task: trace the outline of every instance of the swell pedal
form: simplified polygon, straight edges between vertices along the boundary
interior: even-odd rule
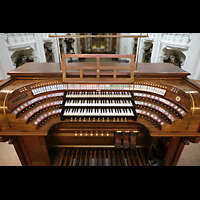
[[[115,146],[118,148],[120,148],[122,144],[121,139],[122,131],[116,131],[115,134]]]
[[[130,148],[129,147],[129,131],[125,131],[124,133],[123,131],[123,147],[126,149]]]
[[[134,150],[136,147],[136,140],[138,133],[138,131],[132,131],[130,134],[130,149]]]

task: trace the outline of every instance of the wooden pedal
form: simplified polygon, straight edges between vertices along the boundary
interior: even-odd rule
[[[131,132],[130,135],[130,149],[132,149],[132,150],[136,148],[136,139],[138,132]]]
[[[124,133],[123,131],[123,147],[126,149],[130,148],[129,147],[129,131],[125,131]]]
[[[121,141],[121,136],[122,132],[120,131],[116,131],[115,134],[115,146],[118,148],[120,148],[122,144]]]

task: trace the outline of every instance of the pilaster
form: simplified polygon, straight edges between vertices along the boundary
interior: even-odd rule
[[[2,33],[0,33],[0,63],[1,73],[2,73],[0,77],[2,80],[2,78],[5,79],[9,77],[7,74],[9,72],[13,70],[14,68],[13,64],[12,63],[11,58],[10,58],[8,49],[6,45],[6,43],[4,39],[4,34]]]
[[[183,69],[191,73],[190,79],[191,78],[198,77],[198,74],[196,74],[198,70],[198,66],[200,59],[200,33],[194,33],[194,35],[190,46],[188,52]]]
[[[158,57],[160,42],[160,33],[155,33],[153,44],[153,46],[151,58],[151,63],[157,63],[158,61]]]
[[[35,34],[36,36],[36,47],[37,49],[39,62],[46,62],[45,52],[44,49],[44,45],[43,38],[41,34],[42,33]]]

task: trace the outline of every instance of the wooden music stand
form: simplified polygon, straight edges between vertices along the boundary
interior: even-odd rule
[[[133,83],[134,81],[134,58],[135,58],[134,54],[62,54],[62,79],[64,83],[85,83],[83,82],[94,83],[102,82],[109,83]],[[131,58],[131,63],[101,63],[100,65],[100,58]],[[67,63],[66,65],[66,58],[96,58],[97,63],[86,63],[82,62],[80,63]],[[70,76],[70,73],[66,73],[66,70],[72,70],[70,71],[77,70],[75,71],[80,70],[80,73],[78,73],[78,77],[79,78]],[[123,77],[123,73],[117,72],[117,70],[130,70],[130,74],[129,72],[128,77],[127,79],[127,74],[126,72],[126,77]],[[84,75],[84,70],[87,70],[87,76]],[[110,74],[106,72],[108,72],[109,71],[111,72],[109,77],[105,77]],[[91,73],[92,74],[94,75],[90,77]],[[104,71],[104,76],[102,75]]]

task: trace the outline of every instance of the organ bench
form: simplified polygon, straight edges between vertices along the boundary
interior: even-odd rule
[[[198,84],[187,77],[189,73],[171,64],[165,63],[138,63],[138,71],[134,71],[134,55],[99,55],[94,54],[89,56],[96,57],[98,62],[101,57],[109,57],[131,56],[131,67],[126,63],[97,63],[97,71],[93,63],[65,63],[65,57],[88,56],[86,55],[63,55],[62,67],[65,73],[60,72],[58,63],[27,63],[8,73],[11,77],[0,82],[0,142],[8,141],[14,146],[22,165],[35,166],[65,165],[70,166],[117,166],[176,165],[185,145],[190,142],[197,143],[200,138],[199,110],[200,89]],[[69,72],[64,68],[68,66]]]

